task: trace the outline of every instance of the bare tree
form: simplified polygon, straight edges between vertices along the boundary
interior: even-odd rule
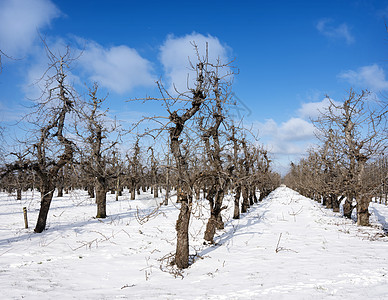
[[[154,153],[154,149],[150,146],[147,150],[151,152],[150,157],[150,182],[152,193],[153,193],[155,198],[159,197],[158,196],[158,163]]]
[[[74,108],[76,99],[76,94],[72,86],[68,84],[67,78],[71,63],[76,59],[72,57],[69,46],[66,49],[64,54],[52,52],[44,42],[49,62],[49,66],[42,78],[45,80],[44,92],[35,107],[35,114],[29,116],[36,117],[31,125],[37,127],[36,140],[32,146],[27,149],[26,153],[31,157],[28,164],[31,169],[35,171],[40,180],[41,204],[35,232],[40,233],[46,228],[46,222],[56,183],[60,170],[68,163],[72,161],[75,143],[66,136],[67,125],[67,118]]]
[[[112,121],[110,126],[108,123],[107,116],[107,111],[102,110],[103,103],[107,98],[97,98],[98,86],[95,82],[93,87],[89,89],[89,100],[81,111],[85,126],[86,132],[82,133],[78,130],[79,135],[83,140],[84,147],[81,150],[81,155],[86,155],[83,160],[89,163],[85,171],[90,173],[90,177],[94,179],[96,195],[97,213],[96,218],[106,218],[106,196],[109,186],[109,180],[113,178],[117,178],[119,171],[115,170],[114,166],[116,155],[115,147],[120,137],[120,132],[118,132],[118,127],[115,121]],[[115,134],[114,141],[109,139],[112,134]]]
[[[242,164],[239,157],[239,153],[241,148],[241,140],[237,136],[237,128],[232,124],[230,132],[230,136],[229,138],[233,146],[233,150],[231,155],[229,159],[232,165],[234,166],[232,170],[232,185],[234,189],[234,210],[233,219],[240,219],[240,203],[242,184],[240,178],[242,176],[242,172],[241,168]]]
[[[136,141],[132,150],[133,150],[133,154],[131,156],[128,154],[126,155],[128,163],[127,181],[129,181],[129,186],[131,194],[131,200],[135,200],[137,191],[140,190],[140,185],[141,175],[143,167],[141,164],[141,160],[140,151],[141,151],[139,143],[139,137],[137,137]]]
[[[209,108],[209,115],[206,119],[203,116],[199,121],[200,129],[202,133],[202,138],[204,145],[206,160],[210,168],[206,177],[211,182],[211,186],[206,198],[209,202],[210,206],[210,216],[205,230],[204,239],[209,242],[214,243],[213,239],[217,229],[224,229],[224,224],[221,215],[222,210],[227,207],[222,205],[224,197],[230,183],[233,167],[223,165],[222,155],[223,147],[220,126],[223,125],[225,129],[229,130],[229,127],[225,120],[226,118],[225,106],[228,102],[228,98],[230,94],[229,89],[230,83],[224,80],[221,82],[218,69],[222,65],[218,63],[213,72],[209,75],[210,83],[214,97],[213,102]]]
[[[387,146],[386,123],[387,108],[386,104],[382,106],[374,100],[368,98],[369,93],[364,91],[358,94],[354,90],[350,90],[349,95],[342,104],[338,105],[331,101],[329,106],[314,123],[320,132],[320,137],[325,141],[331,141],[328,145],[342,152],[345,158],[342,162],[346,171],[344,183],[344,188],[347,201],[344,206],[344,212],[349,217],[352,209],[352,200],[356,199],[357,215],[357,225],[369,225],[369,214],[368,209],[371,199],[371,195],[364,185],[362,181],[366,164],[372,157],[384,152]]]
[[[178,268],[187,268],[189,265],[189,236],[188,231],[195,183],[198,179],[199,174],[192,174],[189,166],[188,147],[186,147],[190,141],[194,128],[198,128],[198,122],[202,116],[206,114],[205,110],[209,107],[215,105],[215,98],[212,96],[215,70],[228,65],[213,64],[209,61],[206,46],[206,55],[203,57],[200,56],[197,46],[193,43],[197,56],[197,63],[191,66],[196,75],[194,87],[183,93],[176,91],[179,96],[172,96],[163,86],[161,82],[157,82],[162,98],[146,98],[146,100],[154,100],[163,101],[168,114],[168,122],[162,125],[162,130],[168,129],[169,135],[169,142],[171,153],[175,162],[177,196],[180,201],[180,212],[176,223],[177,239],[175,258],[175,263]]]

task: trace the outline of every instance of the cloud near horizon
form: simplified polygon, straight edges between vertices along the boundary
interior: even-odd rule
[[[29,0],[4,0],[0,2],[0,48],[5,54],[14,58],[20,58],[28,53],[31,49],[31,47],[38,38],[39,37],[38,32],[50,25],[52,20],[60,16],[61,14],[60,10],[49,0],[37,0],[33,1]]]
[[[289,154],[293,155],[305,152],[303,148],[303,143],[310,141],[315,138],[314,132],[315,128],[311,123],[301,118],[291,118],[285,122],[278,124],[272,119],[268,119],[265,123],[259,122],[255,122],[254,127],[259,130],[259,135],[269,147],[270,151],[275,154]]]
[[[289,168],[290,161],[297,161],[306,154],[306,150],[319,143],[315,135],[316,129],[310,120],[318,117],[320,113],[324,111],[329,106],[330,102],[328,98],[325,98],[320,101],[314,101],[302,103],[300,107],[296,112],[296,117],[290,117],[287,121],[279,123],[272,119],[268,119],[264,122],[259,122],[257,121],[253,123],[253,129],[258,129],[260,140],[275,157],[277,162],[275,168],[284,175]],[[340,106],[340,103],[332,99],[330,100],[335,104]]]

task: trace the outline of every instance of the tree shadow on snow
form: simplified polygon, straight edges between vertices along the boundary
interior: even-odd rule
[[[198,256],[204,256],[210,253],[234,238],[240,236],[247,235],[262,234],[262,232],[254,231],[242,231],[245,229],[255,225],[262,222],[265,218],[265,216],[270,210],[265,207],[270,205],[267,198],[262,201],[250,207],[248,212],[240,215],[240,219],[232,219],[225,223],[225,232],[220,235],[214,238],[215,244],[214,244],[198,253]],[[242,223],[243,220],[246,220],[246,222]]]

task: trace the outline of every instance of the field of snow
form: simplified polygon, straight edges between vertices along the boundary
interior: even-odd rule
[[[179,271],[170,266],[171,255],[175,250],[175,223],[179,211],[175,203],[156,209],[161,198],[155,200],[150,194],[143,194],[138,200],[130,201],[127,190],[117,202],[112,195],[108,195],[107,212],[109,217],[105,219],[94,219],[96,207],[83,191],[74,192],[62,198],[54,198],[48,221],[48,230],[40,234],[33,233],[39,206],[39,193],[23,193],[24,200],[17,202],[13,196],[0,194],[0,299],[273,299],[388,299],[388,238],[380,226],[388,221],[388,209],[383,205],[372,203],[370,208],[373,227],[357,227],[352,220],[346,220],[286,187],[280,187],[261,203],[254,206],[238,220],[232,220],[232,197],[227,197],[228,209],[224,211],[225,229],[218,232],[215,245],[204,245],[202,239],[208,213],[207,203],[195,203],[190,229],[191,249],[194,262],[187,270]],[[22,207],[27,206],[30,229],[24,229]]]

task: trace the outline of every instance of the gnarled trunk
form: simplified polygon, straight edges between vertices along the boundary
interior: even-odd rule
[[[364,226],[370,226],[369,219],[370,214],[368,210],[371,199],[372,198],[364,196],[359,198],[357,202],[357,225]]]
[[[224,223],[223,223],[221,214],[222,208],[222,202],[224,195],[224,191],[220,190],[216,193],[215,200],[213,200],[211,195],[208,199],[210,204],[210,213],[211,213],[207,224],[205,232],[204,237],[205,240],[211,243],[214,243],[214,236],[217,228],[218,229],[223,229],[224,227]],[[215,188],[220,189],[220,186]]]
[[[181,204],[180,213],[177,220],[176,225],[177,237],[177,241],[175,259],[175,263],[179,269],[183,269],[189,267],[189,238],[188,231],[191,212],[191,203],[189,203],[188,195],[181,195]]]

